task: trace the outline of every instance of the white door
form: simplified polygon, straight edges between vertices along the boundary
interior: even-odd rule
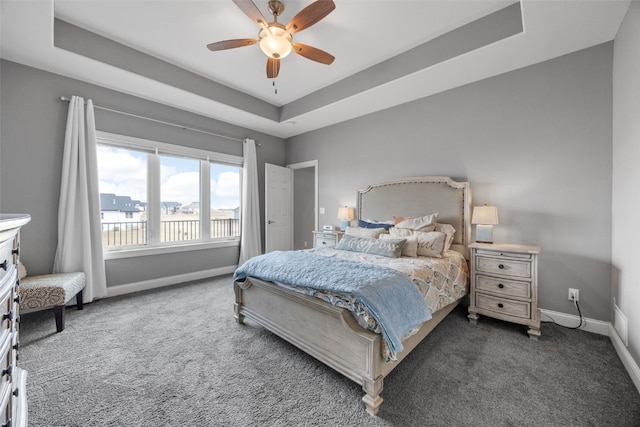
[[[293,172],[291,169],[266,163],[265,168],[265,218],[266,222],[265,227],[265,253],[278,250],[293,250],[293,208],[292,204],[293,196]]]

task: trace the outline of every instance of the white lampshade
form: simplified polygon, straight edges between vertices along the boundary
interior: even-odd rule
[[[499,225],[498,216],[498,212],[496,206],[490,206],[486,205],[480,206],[475,206],[473,211],[472,220],[472,224],[491,225]]]
[[[341,220],[351,220],[355,218],[355,216],[354,209],[350,207],[345,206],[339,208],[337,218]]]
[[[486,205],[474,207],[472,218],[472,224],[476,224],[476,241],[486,243],[493,243],[492,233],[493,229],[493,225],[499,224],[497,208],[494,206],[490,206]]]

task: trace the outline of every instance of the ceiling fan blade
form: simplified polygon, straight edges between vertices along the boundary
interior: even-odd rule
[[[216,51],[229,49],[247,46],[252,45],[258,42],[258,39],[252,39],[248,38],[246,39],[235,39],[216,42],[208,44],[207,48],[212,51]]]
[[[317,48],[310,46],[298,43],[293,43],[293,52],[294,52],[306,58],[323,64],[330,65],[334,61],[335,57],[328,53]]]
[[[286,29],[292,34],[303,30],[313,25],[325,17],[336,8],[335,3],[331,0],[318,0],[306,7],[292,18],[290,22],[286,25]]]
[[[233,0],[237,7],[241,9],[249,18],[260,26],[266,29],[268,28],[267,25],[268,22],[254,3],[250,0]]]
[[[268,78],[275,78],[278,76],[280,67],[280,59],[276,59],[269,57],[267,61],[267,65],[266,69]]]

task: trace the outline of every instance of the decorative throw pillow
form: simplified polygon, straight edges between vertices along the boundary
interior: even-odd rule
[[[442,232],[426,232],[416,231],[415,236],[417,239],[417,255],[422,256],[441,258],[444,250],[446,234]]]
[[[379,222],[371,221],[359,220],[358,223],[358,227],[363,228],[383,228],[387,230],[392,227],[393,227],[393,224],[386,222]]]
[[[384,228],[374,228],[352,227],[348,226],[345,231],[345,235],[357,237],[364,237],[377,239],[382,233],[388,233]]]
[[[433,214],[419,217],[411,218],[406,219],[400,222],[395,225],[396,228],[407,229],[429,232],[434,230],[437,221],[438,213]]]
[[[345,235],[334,249],[349,251],[358,252],[396,258],[401,257],[402,249],[406,243],[406,239],[383,239],[349,236],[351,235]]]
[[[403,246],[401,255],[408,257],[417,257],[417,246],[418,244],[417,237],[413,236],[407,236],[402,238],[406,239],[405,246]],[[381,234],[379,239],[384,240],[390,240],[395,238],[389,234]],[[404,230],[407,231],[412,231],[410,230]]]
[[[393,220],[394,224],[395,225],[405,220],[415,218],[415,216],[405,216],[407,217],[399,216],[393,216]]]
[[[435,228],[435,231],[443,232],[446,236],[445,241],[445,245],[444,250],[447,251],[449,250],[452,244],[454,239],[454,235],[456,231],[454,227],[450,224],[446,224],[438,223]]]
[[[409,229],[403,229],[399,228],[393,227],[389,229],[389,233],[391,237],[397,238],[401,238],[409,236],[413,236],[414,232],[413,230]]]

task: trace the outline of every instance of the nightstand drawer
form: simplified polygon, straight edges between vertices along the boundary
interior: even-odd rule
[[[524,282],[509,280],[481,275],[477,275],[475,283],[476,290],[489,292],[506,296],[513,297],[531,298],[531,286],[530,282]]]
[[[491,273],[499,275],[506,275],[516,277],[531,278],[531,261],[522,261],[510,259],[493,258],[481,256],[476,256],[476,271],[480,272]]]
[[[336,245],[336,238],[334,237],[318,237],[317,235],[315,242],[315,247],[332,247]]]
[[[532,255],[528,253],[524,253],[504,251],[489,250],[477,249],[475,253],[479,256],[502,257],[515,258],[519,259],[528,260],[532,259]]]
[[[515,301],[487,295],[477,292],[476,297],[475,305],[480,309],[488,310],[508,316],[517,317],[525,319],[531,319],[531,304],[526,302]]]

